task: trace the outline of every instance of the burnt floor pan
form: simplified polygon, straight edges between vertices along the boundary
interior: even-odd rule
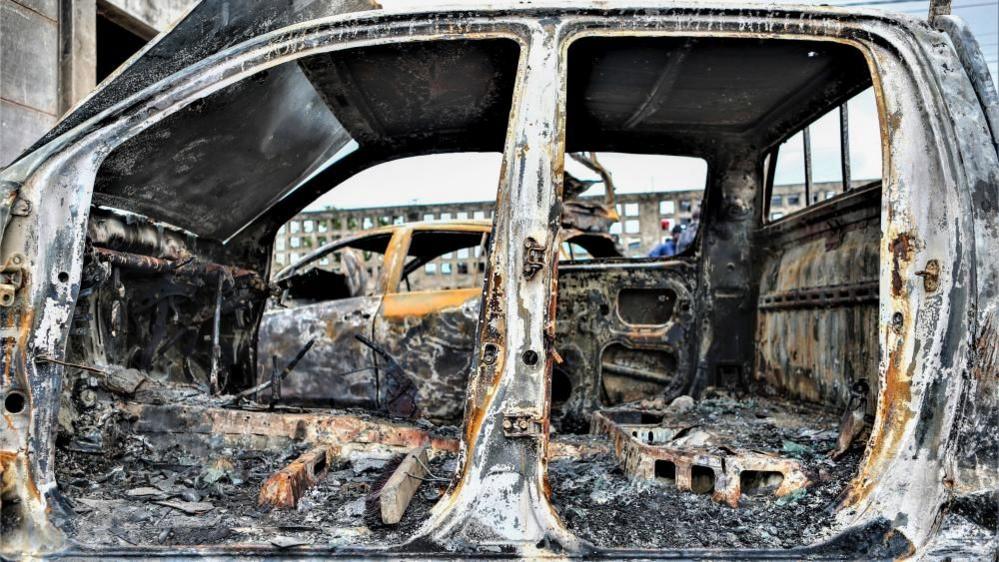
[[[357,412],[251,410],[132,403],[124,407],[128,419],[106,425],[101,436],[114,454],[96,454],[80,441],[58,448],[57,469],[66,508],[75,515],[70,537],[82,552],[135,547],[168,551],[267,548],[313,551],[319,544],[330,552],[405,543],[419,528],[452,479],[457,463],[458,433],[452,428],[430,429]],[[570,530],[599,548],[659,549],[786,549],[815,543],[831,522],[831,508],[855,470],[863,447],[857,444],[835,461],[828,456],[836,446],[838,418],[826,412],[773,399],[712,391],[700,401],[681,400],[665,409],[610,410],[599,413],[598,434],[554,436],[548,466],[554,506]],[[421,448],[427,451],[415,492],[398,524],[385,525],[366,499],[398,466],[398,458]],[[264,483],[319,447],[324,453],[301,484],[287,484],[293,501],[274,506],[276,496]],[[722,495],[725,487],[721,463],[749,462],[764,460],[728,484],[741,484],[741,496],[732,501]],[[636,473],[624,459],[628,457],[655,462],[652,473]],[[671,461],[652,460],[663,452],[684,451]],[[684,471],[693,472],[691,484],[683,485]],[[419,552],[414,544],[403,551]]]

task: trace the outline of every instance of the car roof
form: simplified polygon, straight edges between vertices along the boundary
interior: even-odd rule
[[[449,232],[461,233],[474,232],[489,233],[492,228],[492,221],[487,219],[470,219],[472,220],[434,221],[423,221],[394,225],[386,225],[358,232],[352,235],[329,242],[312,251],[279,271],[274,277],[275,280],[281,280],[291,275],[304,265],[341,246],[349,246],[366,238],[389,235],[404,229],[414,232]],[[563,230],[566,235],[561,241],[574,241],[597,257],[608,257],[621,255],[611,234],[604,232],[586,232],[572,228]]]
[[[468,2],[427,2],[416,8],[384,10],[376,0],[342,0],[335,2],[314,2],[303,6],[298,0],[269,0],[265,2],[232,2],[228,0],[200,0],[185,14],[149,42],[64,115],[53,128],[19,156],[13,163],[64,133],[172,74],[238,43],[280,29],[313,20],[338,16],[365,16],[364,12],[388,18],[408,15],[456,12],[467,14],[477,12],[518,13],[597,10],[623,12],[633,10],[637,12],[657,7],[679,8],[686,6],[698,6],[697,2],[667,2],[659,0],[630,0],[613,5],[601,0],[534,2],[527,0]],[[903,26],[917,24],[916,20],[902,14],[864,8],[822,5],[792,4],[777,5],[760,1],[750,2],[713,2],[702,7],[716,9],[742,9],[819,12],[831,16],[851,14],[871,14]]]
[[[257,231],[277,228],[313,199],[318,188],[335,189],[341,177],[404,154],[503,150],[519,53],[514,41],[493,38],[462,42],[439,41],[370,47],[367,58],[328,53],[293,64],[280,64],[187,105],[116,146],[100,163],[93,191],[93,205],[134,213],[190,232],[199,237],[225,243],[243,233],[255,241]],[[182,76],[210,63],[206,58],[277,29],[340,14],[338,25],[400,21],[426,13],[429,18],[469,17],[479,11],[502,17],[541,17],[562,12],[629,15],[645,2],[609,7],[595,2],[520,4],[512,7],[478,6],[455,13],[442,7],[349,15],[344,12],[372,8],[371,0],[345,0],[334,7],[325,2],[311,3],[307,9],[273,11],[293,0],[247,3],[204,0],[169,32],[159,37],[104,83],[36,144],[36,148],[81,124],[100,128],[100,116],[112,116],[133,95],[156,84],[168,88],[171,76]],[[476,67],[482,88],[501,93],[470,109],[458,122],[438,127],[454,96],[440,96],[437,104],[385,125],[407,83],[414,88],[439,78],[415,72],[428,60],[461,61]],[[645,131],[591,120],[602,115],[617,119],[615,96],[592,96],[576,127],[566,130],[567,147],[588,143],[578,132],[600,130],[609,150],[630,151],[634,142],[648,147],[649,131],[665,131],[651,116]],[[353,84],[350,95],[368,100],[378,91],[378,110],[353,113],[330,109],[338,103],[336,73],[320,71],[343,63],[383,70],[385,61],[394,61],[401,85],[384,77],[381,70],[373,80],[378,88]],[[766,96],[753,110],[717,112],[726,120],[719,125],[737,129],[764,122],[758,116],[774,103]],[[691,55],[686,67],[697,70],[731,62],[732,57],[711,47],[704,62]],[[866,70],[866,66],[837,64],[840,49],[861,60],[852,47],[829,44],[830,51],[838,51],[815,70],[847,68]],[[688,137],[703,128],[686,128],[674,137],[658,139],[665,148],[702,146]],[[703,10],[745,9],[745,4],[688,4]],[[812,47],[791,40],[784,55],[795,58]],[[761,92],[774,93],[765,73],[754,71]],[[669,120],[686,104],[667,104],[663,118]],[[467,71],[452,83],[457,89],[472,81]],[[629,88],[629,101],[645,99],[638,88]],[[610,76],[598,86],[614,88],[620,82]],[[684,122],[699,122],[695,113],[681,116]],[[779,60],[769,66],[783,73]],[[805,11],[827,13],[812,6]],[[258,117],[252,120],[242,119],[247,113]]]
[[[362,239],[379,236],[390,235],[400,230],[407,229],[415,232],[424,231],[440,232],[444,231],[463,232],[477,232],[486,233],[491,230],[492,220],[460,220],[443,222],[427,221],[421,221],[396,225],[385,225],[357,232],[349,236],[331,241],[308,253],[304,256],[282,269],[275,275],[274,279],[279,280],[288,276],[304,265],[341,246],[349,246]]]

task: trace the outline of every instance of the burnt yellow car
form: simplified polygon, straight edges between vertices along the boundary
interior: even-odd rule
[[[444,423],[459,423],[464,406],[464,397],[480,304],[491,221],[422,222],[376,228],[323,245],[278,273],[274,281],[280,294],[263,318],[260,331],[258,376],[261,383],[283,370],[286,360],[311,342],[310,348],[283,382],[274,385],[268,397],[272,403],[313,406],[357,407],[410,417],[421,417]],[[608,234],[562,229],[561,259],[580,263],[589,259],[621,257],[614,238]]]

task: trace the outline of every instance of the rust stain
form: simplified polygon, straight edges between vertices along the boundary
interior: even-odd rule
[[[872,429],[866,456],[857,475],[851,483],[840,507],[853,506],[871,492],[877,481],[876,475],[882,472],[883,467],[895,457],[906,427],[914,415],[911,405],[911,381],[902,368],[905,338],[899,338],[895,348],[889,353],[889,364],[879,396],[878,410],[881,414],[880,421]],[[887,326],[886,331],[890,332],[891,328]]]
[[[261,487],[258,499],[258,506],[270,506],[276,508],[295,508],[299,500],[309,488],[325,475],[332,461],[339,453],[339,447],[324,445],[309,450],[286,467],[280,470],[268,478]]]
[[[446,309],[457,308],[469,300],[481,295],[481,289],[476,288],[440,291],[427,291],[407,293],[392,293],[384,296],[382,308],[382,316],[386,318],[398,318],[410,316],[423,316]]]
[[[0,498],[7,499],[17,495],[20,487],[20,494],[27,494],[22,496],[22,500],[42,501],[42,495],[33,479],[31,478],[26,455],[24,453],[8,451],[0,451],[0,476],[2,476],[2,484],[0,484]]]
[[[905,288],[903,274],[905,268],[912,259],[915,251],[915,239],[911,234],[905,233],[900,233],[891,241],[890,246],[892,258],[891,283],[893,297],[899,297],[903,296]]]
[[[0,481],[0,497],[5,498],[9,498],[12,494],[14,490],[16,469],[14,465],[17,455],[16,453],[8,451],[0,451],[0,477],[3,481]]]

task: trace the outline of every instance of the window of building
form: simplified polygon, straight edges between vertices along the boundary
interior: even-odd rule
[[[99,83],[110,75],[133,55],[143,48],[154,35],[145,35],[139,31],[141,27],[149,27],[138,22],[126,12],[117,9],[113,4],[106,2],[97,2],[97,7],[95,37],[96,59],[96,82]]]

